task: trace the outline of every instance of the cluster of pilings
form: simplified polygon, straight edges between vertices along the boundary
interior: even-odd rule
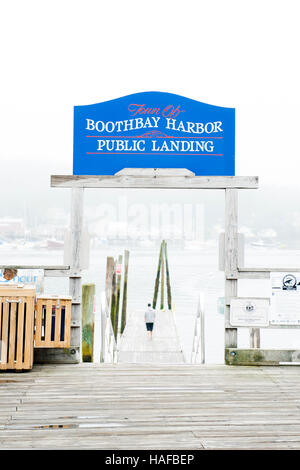
[[[165,299],[165,284],[166,282],[167,294],[167,305],[169,310],[172,310],[172,301],[171,290],[169,269],[167,249],[167,244],[164,239],[161,243],[159,257],[157,272],[155,283],[153,301],[151,306],[155,309],[157,304],[159,291],[160,289],[160,309],[164,311]]]
[[[113,335],[117,344],[124,331],[126,325],[127,305],[127,287],[128,277],[129,251],[125,249],[124,256],[120,255],[115,258],[111,257],[107,257],[105,288],[105,295],[108,308]],[[93,362],[94,338],[95,293],[95,284],[84,284],[82,287],[82,358],[83,362]],[[160,309],[164,311],[166,302],[168,310],[172,310],[172,300],[170,278],[167,248],[167,242],[163,240],[160,246],[159,257],[152,306],[155,310],[156,308],[160,291]]]
[[[109,257],[107,259],[106,284],[106,294],[110,307],[111,322],[116,342],[118,337],[118,333],[122,334],[126,326],[127,304],[127,289],[128,273],[129,251],[125,249],[124,256],[124,265],[123,262],[123,256],[119,255],[116,259]],[[124,268],[124,272],[122,276],[122,265]]]
[[[112,257],[107,257],[105,288],[105,294],[110,313],[110,318],[114,336],[117,343],[118,335],[122,334],[126,326],[127,304],[127,286],[128,278],[129,250],[124,250],[124,260],[121,254],[115,259]],[[83,362],[93,362],[94,346],[94,328],[95,306],[95,284],[84,284],[82,287],[82,358]]]

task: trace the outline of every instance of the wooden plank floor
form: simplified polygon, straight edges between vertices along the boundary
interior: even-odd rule
[[[123,363],[165,363],[180,364],[184,363],[184,357],[177,332],[174,315],[171,311],[157,311],[152,340],[149,338],[146,329],[144,319],[144,313],[138,312],[131,313],[127,320],[127,325],[121,340],[118,357],[118,362]]]
[[[80,364],[81,365],[37,366],[28,373],[0,373],[0,448],[68,449],[191,449],[300,449],[300,376],[298,367],[244,367],[188,365]]]

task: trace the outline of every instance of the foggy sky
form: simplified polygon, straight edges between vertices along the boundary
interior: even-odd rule
[[[236,108],[236,175],[260,175],[261,187],[274,187],[274,196],[278,197],[279,186],[291,186],[294,192],[293,203],[299,199],[297,188],[300,168],[299,157],[299,107],[300,103],[298,55],[299,37],[297,1],[207,1],[152,0],[150,9],[149,2],[132,0],[39,1],[35,0],[12,0],[1,4],[1,52],[0,103],[1,215],[18,212],[24,203],[38,208],[69,204],[69,190],[49,189],[50,174],[72,174],[73,106],[99,102],[136,92],[153,90],[173,92],[211,104]],[[280,200],[286,198],[286,205],[290,200],[290,194],[281,190]],[[170,192],[163,197],[172,200],[174,195]],[[160,195],[153,192],[151,197],[159,199]],[[101,193],[113,198],[113,192]]]

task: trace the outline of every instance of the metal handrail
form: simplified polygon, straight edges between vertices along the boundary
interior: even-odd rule
[[[117,362],[117,344],[115,338],[110,316],[109,307],[106,296],[105,292],[102,292],[100,299],[101,309],[101,349],[100,362],[115,363]]]
[[[205,364],[205,322],[204,301],[204,297],[203,293],[199,293],[198,303],[195,324],[193,342],[191,357],[191,363],[196,364],[196,363]]]

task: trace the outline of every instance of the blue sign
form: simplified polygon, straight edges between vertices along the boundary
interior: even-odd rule
[[[186,168],[198,175],[235,175],[235,110],[206,104],[174,94],[159,92],[143,92],[96,104],[74,107],[74,150],[73,175],[112,175],[124,168]]]

